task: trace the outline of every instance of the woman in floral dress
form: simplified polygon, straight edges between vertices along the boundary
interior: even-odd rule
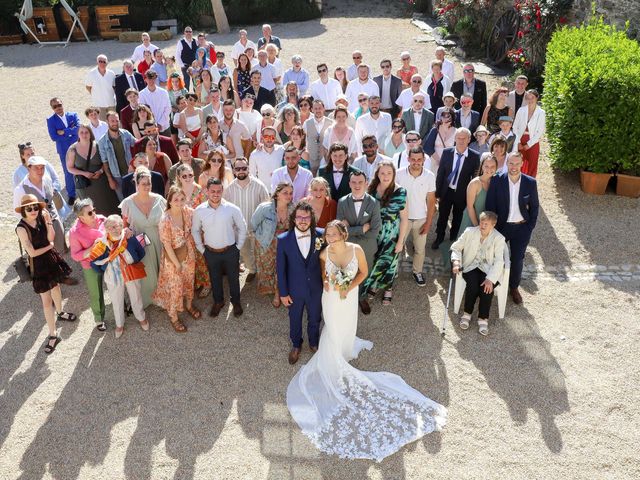
[[[389,159],[379,163],[369,188],[369,194],[375,197],[380,203],[380,209],[382,225],[377,238],[378,249],[375,256],[374,263],[370,268],[369,275],[364,283],[366,290],[375,295],[378,291],[383,290],[383,305],[390,305],[393,294],[392,289],[393,283],[397,275],[399,254],[402,252],[405,238],[409,227],[407,207],[407,194],[406,189],[398,185],[395,181],[396,172],[393,164]]]

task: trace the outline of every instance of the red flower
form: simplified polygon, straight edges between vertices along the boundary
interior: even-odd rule
[[[517,35],[517,39],[518,38],[520,39],[524,37],[524,32],[522,31],[518,31]]]
[[[541,29],[541,25],[540,22],[537,22],[536,25],[536,30],[540,31],[539,30]]]
[[[525,67],[529,67],[531,65],[530,61],[525,61],[524,64]]]
[[[560,24],[564,24],[568,23],[568,22],[567,18],[563,17],[561,17],[559,18],[559,22]]]
[[[440,9],[438,13],[439,15],[443,15],[446,11],[444,8],[442,9]]]

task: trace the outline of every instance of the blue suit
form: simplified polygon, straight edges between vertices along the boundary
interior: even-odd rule
[[[73,175],[67,171],[66,160],[67,149],[78,140],[78,131],[80,123],[77,113],[64,113],[67,123],[66,127],[62,120],[55,113],[51,116],[47,118],[47,125],[49,136],[56,144],[56,149],[61,161],[65,177],[65,186],[69,199],[75,199],[76,195]],[[62,135],[58,134],[58,130],[65,131]]]
[[[519,211],[525,221],[521,223],[507,223],[510,207],[509,174],[503,173],[492,178],[487,194],[485,210],[492,211],[498,215],[498,221],[495,228],[503,234],[510,247],[511,266],[509,282],[509,288],[518,288],[520,281],[525,253],[533,230],[536,224],[539,211],[539,203],[536,179],[521,173],[518,200]]]
[[[288,307],[290,324],[290,338],[294,348],[300,348],[303,342],[302,322],[305,306],[307,311],[308,324],[307,333],[310,346],[317,347],[319,343],[322,302],[323,283],[320,264],[320,250],[315,250],[316,239],[321,237],[323,230],[311,231],[311,245],[307,258],[303,257],[298,246],[295,229],[278,236],[276,264],[279,294],[282,297],[291,296],[293,303]]]

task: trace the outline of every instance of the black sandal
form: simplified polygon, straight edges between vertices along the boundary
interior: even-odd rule
[[[61,312],[57,314],[57,320],[60,321],[64,321],[73,322],[77,320],[77,318],[75,314],[67,312]]]
[[[107,326],[106,326],[105,322],[102,322],[98,324],[96,328],[98,331],[103,332],[107,330]]]
[[[48,336],[47,343],[48,344],[44,347],[44,351],[46,354],[50,354],[55,350],[58,343],[60,343],[61,339],[60,337],[56,336]],[[52,346],[49,342],[52,340],[56,340]]]

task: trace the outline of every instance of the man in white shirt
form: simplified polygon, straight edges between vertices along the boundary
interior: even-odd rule
[[[272,176],[275,170],[282,166],[284,153],[284,146],[275,144],[277,132],[274,127],[264,127],[261,132],[262,142],[263,146],[261,150],[256,149],[251,154],[249,160],[249,173],[260,180],[270,189],[272,185]],[[269,193],[273,192],[272,188]]]
[[[447,77],[448,77],[451,83],[456,80],[454,79],[455,73],[455,67],[453,63],[449,60],[445,58],[446,52],[445,48],[442,46],[438,46],[435,50],[435,55],[436,59],[442,62],[442,73]]]
[[[413,244],[413,276],[416,283],[420,286],[425,286],[426,282],[424,278],[423,271],[427,235],[431,227],[435,212],[436,200],[436,178],[429,168],[425,168],[425,154],[420,146],[409,149],[409,166],[398,170],[396,177],[396,182],[407,190],[407,205],[411,239]]]
[[[141,37],[142,43],[135,47],[134,51],[131,57],[132,62],[137,65],[141,61],[144,59],[144,51],[147,50],[151,52],[155,51],[158,47],[151,43],[150,35],[146,32],[142,32]]]
[[[357,50],[352,53],[352,59],[354,63],[350,65],[347,69],[346,73],[347,81],[351,81],[358,78],[359,74],[358,70],[360,65],[362,64],[363,59],[363,55],[361,51]],[[371,78],[371,74],[372,73],[368,72],[369,78]]]
[[[87,75],[85,81],[86,90],[91,94],[91,104],[96,107],[100,108],[100,120],[106,120],[106,113],[111,110],[115,110],[116,104],[116,100],[114,88],[116,74],[113,71],[107,68],[108,60],[106,55],[100,54],[97,58],[97,66],[90,70]]]
[[[269,193],[265,184],[255,177],[249,174],[249,161],[243,157],[239,157],[233,163],[233,171],[235,178],[228,187],[224,189],[223,198],[228,201],[239,207],[242,213],[244,219],[247,224],[247,238],[240,252],[241,257],[247,272],[246,282],[251,282],[255,279],[256,273],[256,264],[254,246],[254,234],[251,228],[251,219],[258,205],[269,200]]]
[[[405,144],[406,148],[401,152],[394,155],[392,159],[393,163],[397,170],[408,167],[409,165],[409,152],[412,148],[417,147],[422,145],[422,139],[418,131],[414,130],[410,130],[405,135]],[[425,159],[425,164],[430,170],[431,166],[431,160],[428,155]]]
[[[259,71],[261,74],[260,86],[270,91],[274,91],[276,87],[275,78],[276,80],[277,74],[275,68],[268,61],[268,55],[265,49],[258,52],[258,64],[252,68],[252,71]]]
[[[370,182],[374,176],[376,168],[381,161],[386,160],[392,160],[388,157],[379,153],[378,148],[378,143],[375,135],[367,134],[362,137],[361,146],[363,153],[363,155],[355,159],[352,166],[364,172],[368,183]]]
[[[139,103],[149,106],[159,127],[160,135],[171,137],[169,117],[171,112],[171,105],[169,96],[166,90],[156,85],[157,73],[152,70],[148,70],[145,74],[145,79],[147,87],[140,91],[139,98]]]
[[[333,78],[330,78],[328,72],[328,67],[326,63],[322,63],[317,66],[317,69],[319,79],[311,83],[310,93],[313,98],[322,100],[325,107],[329,108],[328,112],[332,111],[338,96],[343,93],[340,83]]]
[[[255,52],[258,50],[256,44],[247,38],[247,31],[242,28],[239,32],[239,40],[233,45],[231,56],[233,60],[235,66],[237,67],[238,63],[238,57],[245,52],[246,48],[253,48]]]
[[[392,118],[396,118],[400,110],[396,103],[396,101],[402,91],[402,80],[398,77],[392,74],[392,64],[390,59],[383,59],[380,63],[382,74],[373,78],[373,80],[378,86],[380,90],[381,104],[381,111],[391,114]]]
[[[184,37],[177,42],[175,57],[177,66],[181,68],[182,76],[185,83],[185,87],[189,92],[191,78],[188,71],[196,57],[196,52],[199,45],[193,37],[193,29],[188,25],[184,30]]]
[[[384,145],[388,136],[391,131],[392,120],[391,115],[380,110],[381,100],[379,96],[374,95],[369,97],[369,112],[357,119],[356,124],[355,133],[358,144],[358,154],[362,155],[362,140],[364,136],[370,134],[375,136],[379,145]]]
[[[285,149],[284,154],[285,166],[279,168],[274,171],[271,180],[271,191],[273,192],[279,183],[286,182],[293,184],[293,202],[297,202],[304,197],[308,195],[309,185],[314,175],[308,170],[299,166],[300,153],[295,146],[291,145]]]
[[[225,271],[228,280],[233,313],[236,318],[243,314],[240,296],[239,271],[240,252],[245,242],[247,234],[247,227],[239,207],[223,199],[223,186],[219,178],[209,178],[206,190],[208,201],[200,205],[193,213],[192,232],[197,250],[203,254],[208,267],[212,285],[214,304],[209,315],[216,318],[224,306],[223,273]]]
[[[321,148],[324,142],[325,133],[329,127],[333,124],[332,120],[325,116],[325,107],[323,101],[319,99],[314,99],[312,106],[312,110],[313,116],[305,121],[303,126],[306,136],[306,147],[309,154],[309,161],[312,173],[316,176],[323,159]]]
[[[348,110],[353,113],[359,108],[358,96],[362,93],[366,93],[369,97],[374,96],[380,97],[380,92],[378,86],[374,81],[369,78],[370,74],[369,75],[370,70],[369,66],[365,64],[360,64],[357,71],[359,73],[357,78],[349,82],[345,93],[349,104]]]
[[[423,80],[421,75],[416,74],[411,77],[411,83],[410,88],[404,89],[396,101],[396,104],[403,110],[411,108],[413,100],[415,94],[421,93],[425,99],[423,107],[427,109],[431,109],[430,97],[426,91],[427,90],[422,88]]]

